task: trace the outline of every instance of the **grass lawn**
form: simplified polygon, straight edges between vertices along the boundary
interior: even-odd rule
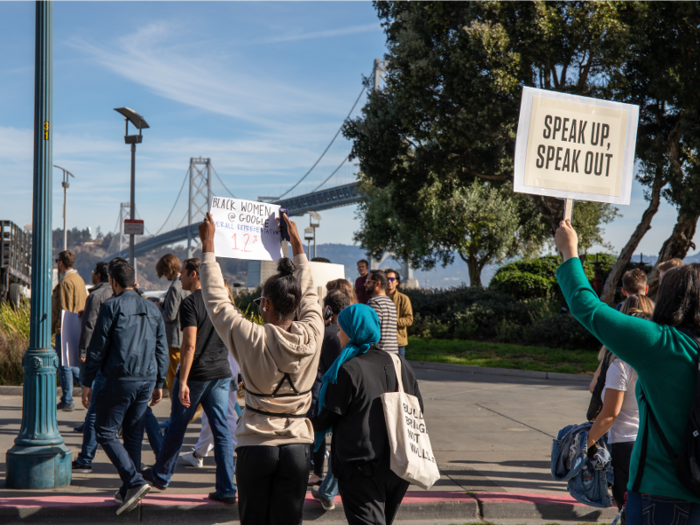
[[[406,358],[412,360],[478,366],[551,372],[582,374],[593,374],[598,366],[597,352],[588,350],[567,350],[554,348],[516,345],[462,340],[447,340],[410,337],[406,352]]]

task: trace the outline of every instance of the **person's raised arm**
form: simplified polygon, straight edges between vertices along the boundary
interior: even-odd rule
[[[295,276],[300,285],[302,294],[299,310],[299,321],[312,324],[317,327],[317,333],[321,338],[324,331],[324,324],[322,311],[319,302],[319,298],[315,289],[310,265],[303,249],[303,244],[300,238],[296,224],[288,218],[286,214],[282,214],[282,219],[286,222],[293,253],[293,261],[296,267]]]
[[[576,233],[568,220],[562,221],[555,235],[555,243],[562,255],[564,261],[557,270],[557,279],[572,315],[591,333],[614,354],[637,370],[654,364],[659,357],[655,354],[659,346],[663,346],[664,339],[669,337],[670,329],[647,320],[623,314],[601,301],[591,286],[578,257],[577,247],[578,241]]]
[[[246,319],[242,314],[232,303],[226,288],[220,266],[216,261],[214,243],[214,237],[216,228],[211,213],[207,213],[205,218],[199,226],[199,234],[202,245],[202,263],[200,269],[200,280],[202,287],[202,294],[207,312],[218,334],[239,365],[243,357],[240,353],[253,345],[255,339],[264,337],[264,327],[253,323]],[[251,342],[250,344],[242,345],[238,349],[235,340]]]

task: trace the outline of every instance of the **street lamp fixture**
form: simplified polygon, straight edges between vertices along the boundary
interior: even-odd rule
[[[67,170],[57,165],[52,166],[63,171],[63,179],[62,186],[64,189],[63,217],[63,231],[64,237],[63,250],[66,251],[67,249],[67,228],[66,224],[67,220],[67,190],[69,187],[69,181],[68,176],[75,178],[73,174]]]
[[[142,129],[148,129],[149,126],[143,117],[130,108],[125,107],[113,109],[124,116],[126,125],[125,132],[125,144],[131,144],[131,176],[130,199],[130,218],[133,222],[136,216],[135,199],[135,160],[136,144],[142,143],[142,137],[141,133]],[[135,268],[135,236],[132,232],[130,235],[129,260],[130,265]],[[139,130],[138,135],[129,135],[129,121]]]
[[[310,211],[310,227],[313,231],[313,235],[314,251],[313,258],[317,257],[316,231],[316,230],[320,225],[321,215],[314,211]],[[313,219],[316,219],[317,222],[313,222]]]
[[[311,241],[315,239],[314,229],[310,226],[306,227],[304,231],[305,235],[305,239],[307,242],[307,249],[309,258],[311,258]]]

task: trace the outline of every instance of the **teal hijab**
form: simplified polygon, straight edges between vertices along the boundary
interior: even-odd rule
[[[321,412],[326,402],[326,394],[329,383],[337,384],[337,378],[340,367],[347,361],[368,351],[372,345],[379,342],[381,335],[379,319],[374,309],[366,305],[360,304],[354,304],[342,310],[338,317],[338,323],[350,340],[331,366],[324,375],[322,379],[322,385],[319,396],[317,413]],[[318,447],[327,430],[315,432],[315,449]]]

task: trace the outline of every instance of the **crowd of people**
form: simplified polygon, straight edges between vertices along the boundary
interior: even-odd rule
[[[73,382],[82,385],[82,403],[87,410],[84,422],[74,430],[83,434],[82,448],[73,462],[73,472],[89,473],[99,444],[115,467],[122,482],[114,496],[118,516],[134,509],[152,489],[166,490],[179,462],[198,468],[213,449],[216,466],[215,488],[208,497],[224,504],[237,504],[242,524],[301,523],[303,504],[308,487],[326,509],[333,508],[335,496],[340,493],[348,523],[391,524],[409,484],[389,469],[390,450],[379,396],[397,390],[398,382],[390,352],[401,356],[401,380],[406,392],[421,399],[415,375],[404,358],[408,328],[413,321],[410,299],[399,291],[399,271],[367,270],[367,260],[358,262],[359,277],[354,286],[344,278],[327,282],[321,302],[295,223],[284,216],[290,234],[293,257],[280,259],[276,273],[264,283],[257,302],[263,325],[248,320],[237,306],[214,255],[214,224],[208,215],[200,227],[202,257],[181,261],[171,253],[158,260],[156,272],[170,283],[160,303],[146,299],[135,284],[135,270],[122,258],[96,264],[89,293],[74,267],[75,256],[70,250],[58,254],[59,284],[54,288],[52,325],[60,357],[60,310],[78,313],[81,323],[79,368],[59,363],[62,394],[57,410],[73,411]],[[186,430],[201,415],[200,437],[193,450],[181,454]],[[166,394],[172,401],[168,420],[159,423],[152,409]],[[151,467],[142,464],[144,432],[157,460]],[[244,407],[238,406],[238,388],[244,387]],[[332,430],[330,453],[325,439]]]

